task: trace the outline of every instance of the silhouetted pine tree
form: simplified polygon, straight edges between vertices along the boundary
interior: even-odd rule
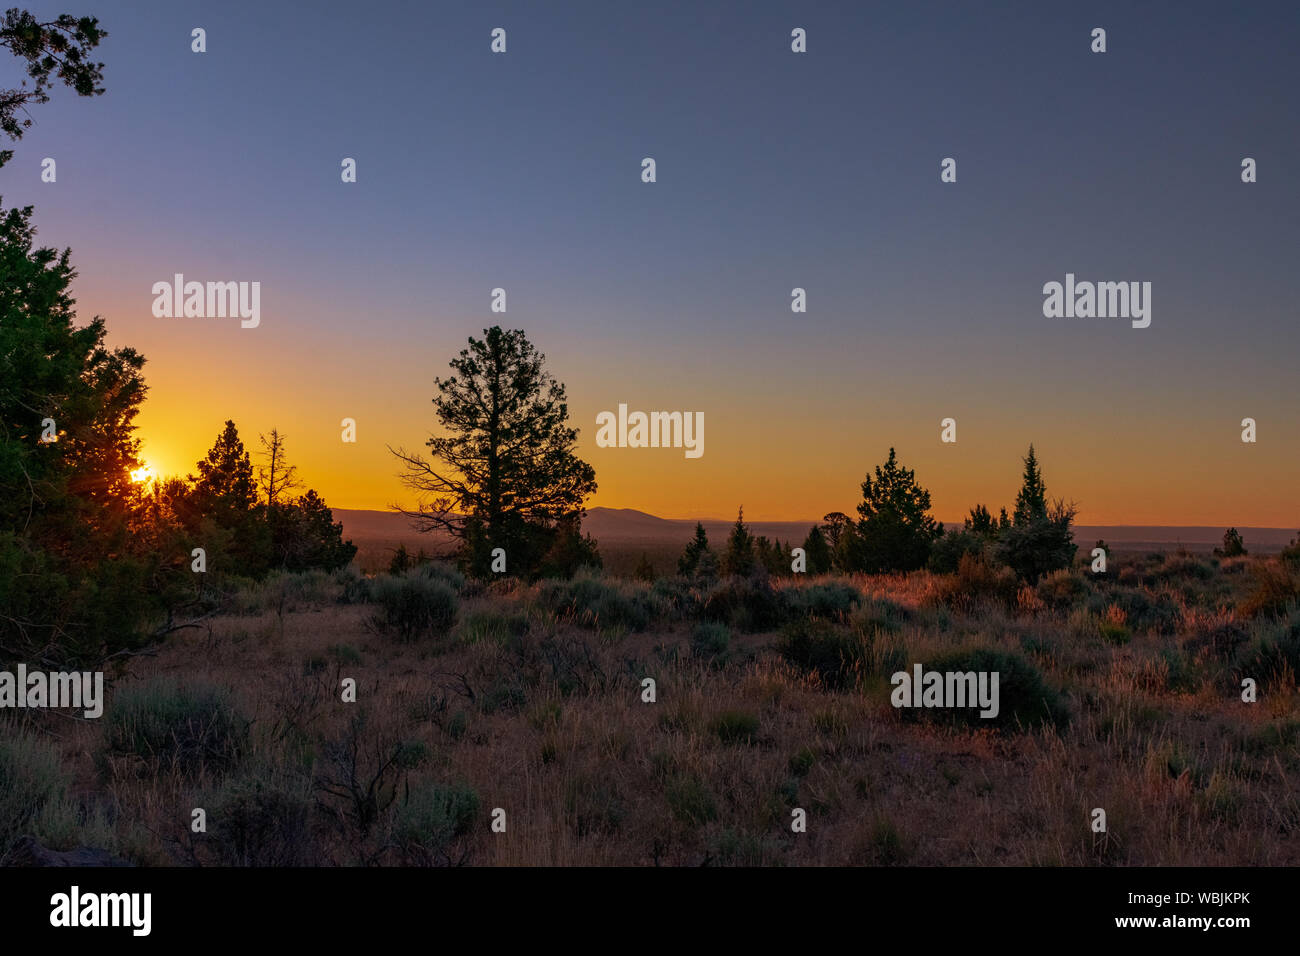
[[[857,508],[860,518],[857,529],[861,540],[860,553],[855,563],[858,569],[870,572],[915,570],[926,564],[932,542],[942,534],[941,526],[929,513],[930,493],[916,482],[914,472],[898,464],[895,449],[891,447],[886,464],[875,467],[875,476],[868,474],[862,484],[863,501]]]
[[[702,555],[709,550],[707,535],[702,523],[697,522],[694,538],[688,543],[678,562],[678,573],[684,576],[689,576],[696,572]]]
[[[743,521],[743,505],[739,510],[737,519],[729,536],[727,549],[722,562],[722,572],[726,575],[745,576],[751,574],[755,567],[754,541]]]
[[[832,556],[830,547],[820,527],[814,525],[810,530],[803,544],[806,555],[807,570],[809,574],[825,574],[830,572]]]
[[[1035,454],[1032,443],[1024,460],[1024,469],[1022,487],[1018,494],[1013,515],[1013,525],[1023,526],[1035,521],[1045,519],[1047,515],[1046,487]]]

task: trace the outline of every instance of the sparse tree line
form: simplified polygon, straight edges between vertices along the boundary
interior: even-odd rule
[[[886,462],[864,478],[857,520],[839,511],[826,514],[822,524],[813,526],[802,544],[802,568],[789,545],[754,537],[743,521],[743,507],[721,553],[715,556],[701,523],[678,561],[678,574],[708,578],[732,575],[744,576],[757,572],[783,576],[801,571],[815,575],[831,574],[908,572],[925,568],[937,572],[956,572],[964,561],[1005,565],[1030,584],[1054,570],[1071,567],[1077,550],[1070,527],[1077,509],[1059,500],[1049,503],[1040,467],[1032,444],[1024,461],[1023,483],[1010,516],[1004,507],[996,519],[984,504],[973,507],[960,530],[947,530],[929,514],[931,493],[916,482],[914,471],[902,467],[892,447]]]

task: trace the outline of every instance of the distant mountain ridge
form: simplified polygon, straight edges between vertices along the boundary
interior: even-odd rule
[[[590,508],[582,529],[606,545],[641,546],[676,544],[683,546],[693,533],[696,519],[667,519],[634,509]],[[1225,527],[1205,526],[1077,526],[1074,539],[1081,548],[1100,540],[1125,550],[1162,550],[1182,546],[1192,551],[1208,552],[1221,544]],[[438,547],[446,538],[418,533],[407,516],[392,512],[333,508],[334,520],[343,523],[344,536],[356,542],[406,543],[414,550],[424,541]],[[799,521],[746,521],[751,533],[799,546],[818,519]],[[1248,550],[1269,553],[1278,551],[1298,534],[1295,528],[1238,527]],[[723,543],[735,519],[700,519],[715,549]],[[961,527],[959,523],[947,523],[949,529]]]

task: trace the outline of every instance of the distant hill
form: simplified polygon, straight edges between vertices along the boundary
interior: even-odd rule
[[[608,569],[617,573],[629,573],[644,553],[661,573],[670,571],[682,549],[694,533],[695,519],[665,519],[637,509],[590,508],[582,529],[598,541]],[[422,548],[431,555],[448,549],[451,543],[447,537],[416,532],[409,519],[398,513],[365,510],[333,509],[334,520],[342,522],[344,536],[358,546],[358,562],[365,571],[385,568],[399,542],[413,553]],[[1182,548],[1205,554],[1221,544],[1225,528],[1206,526],[1076,526],[1075,541],[1084,550],[1101,538],[1115,551],[1152,551]],[[801,521],[746,521],[752,533],[799,546],[816,519]],[[1296,529],[1238,527],[1250,552],[1275,554],[1296,535]],[[724,544],[734,520],[706,519],[701,520],[716,551]],[[950,522],[949,528],[961,527]]]

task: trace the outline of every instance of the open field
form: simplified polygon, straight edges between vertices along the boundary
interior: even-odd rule
[[[0,778],[23,783],[0,789],[0,843],[27,832],[52,847],[96,846],[141,864],[532,864],[1279,865],[1300,863],[1300,617],[1296,579],[1274,558],[1223,559],[1173,552],[1117,561],[1102,579],[1080,568],[1051,575],[1033,589],[982,565],[954,575],[642,582],[600,578],[479,586],[438,565],[424,566],[399,579],[316,572],[277,576],[232,595],[227,612],[173,638],[154,655],[130,659],[100,720],[78,720],[58,712],[5,711],[0,746]],[[1003,676],[998,719],[966,723],[892,708],[889,676],[913,665],[995,666]],[[1258,703],[1241,701],[1242,677],[1259,682]],[[1106,810],[1107,833],[1089,828],[1094,807]],[[207,833],[190,832],[195,807],[206,811]],[[795,808],[807,811],[807,833],[790,831]],[[340,700],[344,679],[356,680],[356,703]],[[490,829],[495,808],[506,813],[506,833]],[[642,702],[646,677],[656,681],[656,702]]]

